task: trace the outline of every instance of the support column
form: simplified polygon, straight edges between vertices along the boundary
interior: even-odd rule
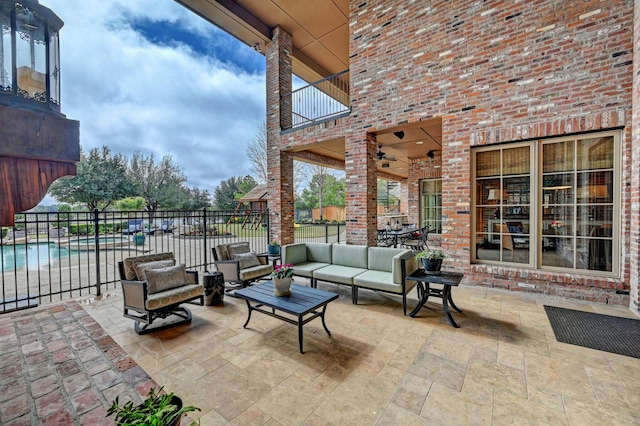
[[[629,188],[631,198],[630,202],[631,206],[629,230],[630,234],[630,275],[629,279],[630,287],[630,299],[629,308],[635,312],[639,312],[640,308],[640,197],[640,168],[637,167],[640,157],[640,62],[640,2],[634,2],[633,61],[632,121],[631,162],[631,184]]]
[[[285,152],[281,152],[281,131],[283,127],[290,127],[292,118],[290,96],[281,100],[281,95],[291,93],[292,87],[292,37],[280,27],[276,27],[273,32],[272,41],[266,45],[266,83],[267,91],[266,95],[267,109],[267,159],[268,169],[267,174],[268,200],[271,240],[275,239],[284,244],[290,244],[294,242],[294,195],[293,172],[293,159],[291,155]]]
[[[417,227],[421,227],[423,225],[420,221],[420,195],[419,180],[420,164],[415,160],[410,160],[408,172],[408,177],[402,184],[402,192],[404,197],[405,189],[406,189],[408,219],[409,223],[415,223]]]
[[[377,179],[376,156],[377,148],[375,136],[369,135],[347,134],[345,138],[345,165],[346,187],[346,217],[347,233],[346,238],[347,244],[354,244],[372,246],[376,246],[377,226]]]

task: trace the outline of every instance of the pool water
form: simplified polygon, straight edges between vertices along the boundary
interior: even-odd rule
[[[29,270],[37,270],[49,265],[56,263],[60,258],[68,255],[68,250],[64,247],[60,247],[51,243],[31,243],[27,244],[9,245],[0,246],[0,252],[2,256],[2,262],[0,265],[0,271]]]

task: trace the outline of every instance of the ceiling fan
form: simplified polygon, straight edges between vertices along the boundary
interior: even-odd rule
[[[396,161],[396,158],[392,156],[388,155],[384,152],[382,150],[382,145],[379,145],[379,150],[377,153],[378,162],[379,161],[385,160],[388,161]]]

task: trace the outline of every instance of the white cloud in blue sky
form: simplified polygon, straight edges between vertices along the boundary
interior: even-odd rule
[[[80,121],[80,141],[84,150],[105,145],[129,158],[136,150],[159,159],[169,153],[188,177],[188,185],[212,191],[223,180],[230,177],[249,174],[250,163],[245,154],[247,141],[257,133],[259,125],[265,120],[265,92],[264,57],[171,0],[40,0],[41,4],[51,9],[66,23],[61,31],[62,112],[69,118]]]

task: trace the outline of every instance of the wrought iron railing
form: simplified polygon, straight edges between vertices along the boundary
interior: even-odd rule
[[[266,252],[269,237],[268,210],[245,212],[196,210],[198,211],[111,212],[28,213],[17,215],[14,228],[3,229],[3,243],[0,247],[0,313],[36,306],[41,303],[47,303],[89,295],[100,295],[119,286],[117,263],[124,258],[147,253],[171,251],[178,262],[185,264],[187,268],[202,271],[208,270],[212,264],[211,248],[218,244],[236,241],[249,241],[252,250],[258,253]]]
[[[346,225],[343,223],[321,223],[317,224],[295,224],[295,242],[313,242],[336,243],[340,243],[346,241]]]
[[[266,253],[269,240],[269,210],[233,211],[219,211],[199,210],[194,211],[118,212],[96,212],[30,213],[16,215],[14,228],[2,228],[2,243],[0,247],[0,313],[33,307],[38,305],[85,296],[106,294],[119,287],[118,262],[127,257],[146,253],[173,252],[176,260],[192,270],[205,271],[212,267],[213,259],[211,249],[217,245],[237,241],[248,241],[252,250],[258,253]],[[295,242],[345,242],[346,225],[337,223],[295,225]]]
[[[295,128],[338,117],[350,112],[349,69],[336,74],[330,76],[304,87],[295,90],[290,93],[282,94],[282,102],[286,105],[290,100],[291,106],[292,120],[291,127],[284,126],[290,128]]]

